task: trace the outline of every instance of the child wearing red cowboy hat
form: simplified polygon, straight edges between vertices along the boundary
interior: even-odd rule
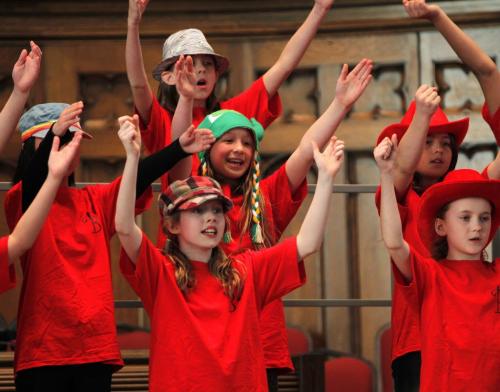
[[[416,223],[420,195],[429,186],[440,181],[450,171],[454,169],[458,155],[458,147],[464,140],[470,120],[466,118],[450,122],[439,106],[440,98],[433,86],[421,85],[417,91],[415,97],[401,121],[386,127],[378,137],[377,144],[394,134],[400,142],[398,155],[394,170],[394,182],[405,239],[418,251],[424,255],[429,255],[418,236],[419,228]],[[420,345],[418,315],[408,303],[404,296],[402,287],[395,285],[393,291],[393,299],[391,313],[392,351],[392,364],[394,384],[396,392],[418,390],[420,375]],[[380,207],[380,187],[376,194],[376,205]]]
[[[391,140],[386,136],[375,149],[374,154],[381,175],[381,206],[380,217],[383,240],[392,260],[396,286],[401,286],[405,296],[418,315],[421,342],[422,362],[420,391],[497,391],[500,384],[500,324],[498,319],[500,310],[500,270],[498,266],[499,258],[492,262],[487,262],[484,250],[494,236],[500,223],[500,181],[487,179],[475,171],[468,169],[456,170],[447,174],[444,180],[429,187],[420,200],[417,220],[421,240],[431,257],[424,256],[404,239],[400,216],[397,211],[397,201],[394,189],[397,157],[397,139],[394,134]]]
[[[164,230],[168,232],[169,246],[163,251],[152,244],[135,223],[132,209],[135,198],[135,179],[140,148],[139,130],[135,138],[122,138],[127,155],[116,211],[116,229],[123,248],[120,264],[124,275],[141,298],[152,322],[152,339],[150,363],[150,391],[268,391],[263,350],[260,337],[259,315],[264,306],[303,284],[305,280],[302,259],[318,250],[321,243],[332,192],[333,180],[341,165],[343,157],[343,143],[333,138],[321,154],[313,141],[314,158],[319,170],[318,183],[311,205],[297,236],[260,251],[252,251],[226,256],[220,245],[229,230],[227,214],[234,203],[224,193],[217,181],[207,176],[196,176],[173,182],[162,195],[160,206],[164,219]]]
[[[482,112],[483,117],[490,126],[495,136],[497,145],[500,145],[500,72],[491,57],[486,53],[463,31],[453,22],[439,5],[435,4],[427,4],[425,0],[403,0],[404,7],[410,17],[427,19],[434,25],[447,41],[461,60],[470,68],[478,80],[484,95],[485,99]],[[489,178],[500,178],[500,155],[497,155],[497,159],[488,169]]]
[[[220,76],[224,74],[230,65],[228,59],[214,51],[200,30],[192,28],[178,31],[168,37],[164,44],[162,59],[153,72],[153,77],[160,82],[157,99],[152,92],[144,69],[139,34],[139,25],[150,0],[129,0],[128,24],[126,48],[126,60],[127,74],[131,85],[135,108],[140,117],[144,143],[151,154],[177,138],[185,128],[172,132],[172,117],[179,99],[177,82],[178,78],[175,65],[178,60],[182,62],[187,61],[195,71],[196,81],[194,105],[191,109],[193,113],[195,127],[199,124],[207,114],[219,109],[235,109],[250,118],[256,118],[265,128],[281,114],[281,101],[278,94],[278,89],[298,64],[316,33],[319,26],[333,4],[335,0],[315,0],[313,8],[304,22],[290,39],[275,64],[261,77],[242,93],[226,101],[219,101],[215,95],[215,88]],[[191,173],[191,165],[182,164],[173,178],[184,178]],[[193,156],[194,162],[192,170],[193,175],[197,172],[198,164],[197,158]],[[168,186],[166,175],[162,179],[162,190]]]

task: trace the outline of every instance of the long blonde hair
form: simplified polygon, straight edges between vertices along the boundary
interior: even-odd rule
[[[243,291],[245,275],[242,268],[243,274],[233,265],[236,260],[230,259],[219,246],[212,249],[212,254],[208,263],[209,272],[222,284],[225,295],[230,299],[230,311],[234,311]],[[164,215],[164,222],[163,229],[168,238],[163,253],[168,256],[174,266],[176,282],[178,286],[186,297],[196,285],[196,279],[191,262],[181,250],[179,244],[177,236],[168,230],[168,223],[173,222],[178,223],[180,220],[180,210],[171,215]]]

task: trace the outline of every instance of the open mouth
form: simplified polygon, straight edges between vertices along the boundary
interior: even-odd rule
[[[244,160],[236,158],[230,158],[226,160],[229,164],[235,166],[239,166],[237,167],[243,166],[244,162]]]
[[[437,158],[430,161],[433,164],[442,164],[445,162],[441,159]]]
[[[199,87],[205,87],[207,85],[207,81],[205,79],[202,79],[198,80],[196,85]]]
[[[203,230],[202,229],[202,234],[212,237],[216,236],[217,234],[217,229],[213,227],[209,227]]]

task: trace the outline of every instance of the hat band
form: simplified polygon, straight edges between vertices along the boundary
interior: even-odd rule
[[[35,134],[50,129],[52,126],[57,120],[53,120],[38,124],[37,124],[29,128],[23,132],[22,131],[21,137],[21,141],[24,142]],[[78,124],[74,124],[69,128],[77,128],[78,130],[82,130],[80,126]]]

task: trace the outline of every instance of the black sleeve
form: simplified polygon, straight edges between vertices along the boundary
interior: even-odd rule
[[[22,176],[22,209],[23,213],[27,210],[42,186],[48,174],[48,161],[52,147],[54,135],[51,128],[44,138],[36,151]]]
[[[161,150],[143,159],[139,162],[136,189],[136,198],[139,198],[144,192],[153,182],[164,174],[177,164],[181,160],[191,155],[183,150],[178,139],[169,145]]]

